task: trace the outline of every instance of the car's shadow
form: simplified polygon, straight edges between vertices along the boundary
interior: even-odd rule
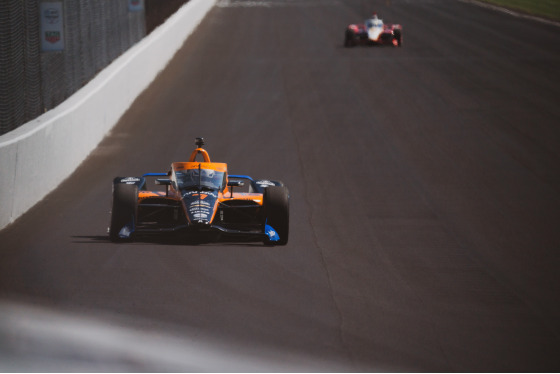
[[[199,246],[208,245],[231,246],[260,247],[269,248],[274,246],[258,242],[244,241],[240,239],[231,238],[215,240],[215,239],[196,238],[181,236],[160,237],[154,236],[149,236],[136,238],[133,240],[124,240],[121,242],[115,242],[111,241],[108,235],[78,235],[76,236],[72,236],[72,242],[79,244],[109,244],[113,245],[128,244],[133,244],[142,245],[151,244],[175,246]]]

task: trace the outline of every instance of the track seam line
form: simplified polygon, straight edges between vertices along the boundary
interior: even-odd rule
[[[344,338],[343,328],[345,322],[341,308],[335,296],[333,284],[332,276],[328,268],[324,253],[324,249],[319,243],[318,237],[313,223],[314,211],[312,206],[308,198],[307,178],[303,172],[304,168],[304,164],[301,155],[302,147],[294,130],[293,122],[290,111],[290,100],[288,95],[286,95],[286,101],[288,105],[288,117],[287,119],[289,128],[297,149],[297,159],[299,167],[298,172],[304,182],[303,186],[304,192],[302,197],[309,212],[309,217],[307,220],[312,230],[311,229],[314,245],[319,251],[321,261],[321,265],[325,272],[327,279],[330,292],[329,293],[339,321],[337,331],[338,329],[338,336],[342,349],[352,365],[355,365],[355,361],[351,351],[348,346]],[[286,81],[287,80],[283,79],[284,92],[287,92]]]
[[[319,243],[318,236],[313,224],[314,210],[308,199],[308,195],[307,182],[304,185],[304,192],[303,199],[309,211],[309,215],[308,222],[312,230],[311,229],[314,245],[319,251],[321,261],[321,265],[325,272],[327,278],[331,299],[335,308],[339,320],[338,331],[338,337],[345,352],[353,364],[354,362],[353,357],[348,347],[344,338],[343,327],[345,324],[345,320],[341,309],[335,295],[332,277],[331,273],[328,268],[324,253],[323,247]],[[298,151],[298,159],[300,166],[300,174],[303,166],[301,158]],[[296,139],[298,150],[300,149],[299,144]],[[306,181],[305,176],[302,176],[305,182]]]

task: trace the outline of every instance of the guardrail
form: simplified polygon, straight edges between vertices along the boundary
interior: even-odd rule
[[[90,153],[117,122],[139,94],[148,86],[173,56],[215,3],[218,0],[190,0],[163,24],[117,59],[101,72],[89,83],[56,108],[25,124],[13,131],[0,136],[0,230],[11,223],[42,199],[72,173],[76,168]]]

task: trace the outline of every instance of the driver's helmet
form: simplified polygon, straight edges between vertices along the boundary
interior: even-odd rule
[[[365,21],[366,25],[368,28],[375,27],[379,27],[383,24],[381,19],[379,19],[377,13],[373,13],[372,17]]]

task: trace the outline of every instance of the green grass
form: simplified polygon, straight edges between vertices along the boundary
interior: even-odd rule
[[[481,0],[481,1],[524,13],[541,17],[557,21],[560,21],[560,0]]]

